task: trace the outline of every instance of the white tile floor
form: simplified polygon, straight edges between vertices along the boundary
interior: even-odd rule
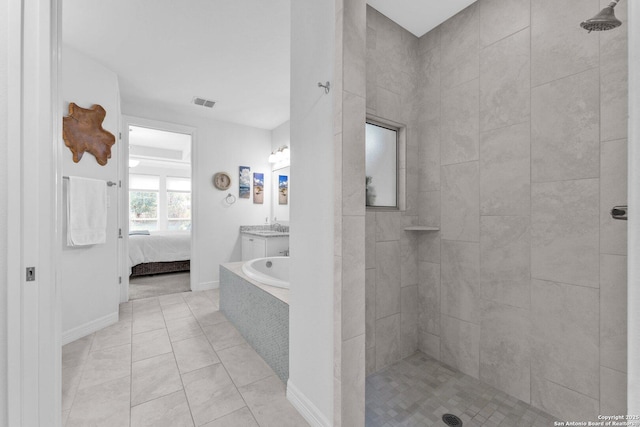
[[[286,399],[284,384],[219,311],[217,290],[166,295],[133,301],[120,306],[120,319],[118,323],[63,347],[63,388],[62,393],[63,427],[138,427],[143,426],[164,427],[200,426],[211,427],[302,427],[308,425]]]

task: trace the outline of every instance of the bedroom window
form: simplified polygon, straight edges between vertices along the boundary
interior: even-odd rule
[[[191,183],[189,178],[171,177],[166,177],[167,201],[167,230],[191,230]]]
[[[158,220],[159,176],[129,174],[129,192],[130,230],[158,230]]]

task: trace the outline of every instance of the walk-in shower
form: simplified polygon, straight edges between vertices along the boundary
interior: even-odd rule
[[[614,9],[620,0],[613,0],[609,5],[600,11],[597,15],[592,18],[582,22],[580,26],[589,32],[594,31],[604,31],[613,29],[618,27],[623,23],[615,17]]]

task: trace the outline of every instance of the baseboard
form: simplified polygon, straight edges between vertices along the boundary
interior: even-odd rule
[[[219,281],[212,281],[210,282],[204,282],[198,283],[197,287],[196,289],[192,289],[192,291],[201,291],[215,289],[219,288]]]
[[[113,324],[117,323],[119,315],[118,311],[107,315],[62,333],[62,345],[64,345],[86,336]]]
[[[290,379],[287,382],[287,390],[286,394],[289,401],[298,411],[312,427],[330,427],[333,425],[308,398],[294,386]]]

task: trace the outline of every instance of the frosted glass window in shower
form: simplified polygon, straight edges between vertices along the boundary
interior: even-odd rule
[[[398,145],[398,130],[371,123],[366,123],[366,205],[372,207],[389,207],[398,208],[397,188],[398,176],[397,167]]]

